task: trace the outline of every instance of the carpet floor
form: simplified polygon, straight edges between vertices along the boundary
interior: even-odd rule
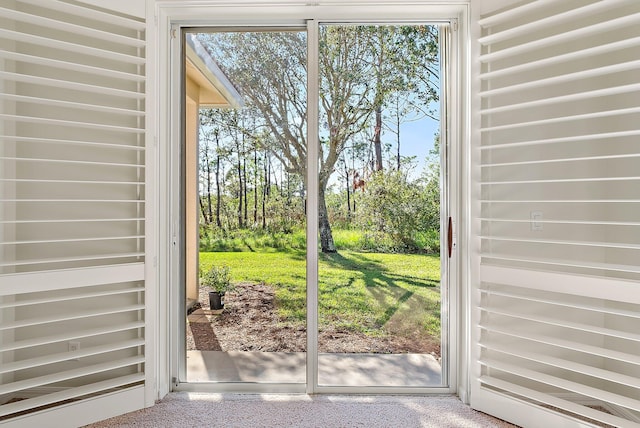
[[[480,428],[485,427],[508,428],[513,425],[472,409],[453,396],[349,396],[321,395],[317,396],[278,394],[221,394],[180,392],[170,394],[152,407],[110,419],[87,426],[92,428],[121,427],[205,427],[216,426],[249,428],[254,427],[305,427],[340,428],[361,427],[371,428],[384,427]]]

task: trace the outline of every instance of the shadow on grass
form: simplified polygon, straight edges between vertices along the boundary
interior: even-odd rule
[[[347,258],[339,253],[322,253],[319,258],[324,261],[331,267],[351,271],[361,272],[364,277],[366,287],[395,286],[399,287],[398,282],[402,282],[414,286],[419,287],[434,288],[440,286],[440,281],[438,280],[419,278],[414,276],[391,273],[388,268],[378,261],[372,260],[366,257],[366,254],[358,253],[351,253],[350,255],[353,259]]]
[[[350,253],[348,258],[339,253],[331,253],[327,254],[320,254],[320,258],[331,267],[347,271],[355,271],[361,273],[365,288],[381,307],[386,308],[381,315],[375,318],[374,322],[377,327],[382,327],[396,314],[403,304],[413,297],[417,298],[423,308],[429,307],[429,300],[425,297],[417,294],[407,287],[415,287],[432,289],[434,293],[439,293],[440,281],[431,279],[419,278],[414,276],[392,273],[389,268],[381,262],[368,258],[366,254],[358,253]],[[325,284],[324,291],[331,293],[343,288],[349,288],[355,280],[352,276],[348,282],[339,284]]]
[[[362,255],[355,253],[351,253],[354,259],[360,259],[358,260],[353,260],[345,257],[340,253],[320,253],[320,259],[328,263],[331,267],[338,268],[350,271],[356,271],[371,270],[381,272],[388,271],[388,269],[378,261],[372,260],[367,258]]]

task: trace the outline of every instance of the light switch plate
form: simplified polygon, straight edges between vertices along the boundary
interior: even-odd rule
[[[531,211],[530,214],[530,219],[531,231],[542,231],[543,229],[543,225],[542,221],[543,217],[543,212],[541,211]]]

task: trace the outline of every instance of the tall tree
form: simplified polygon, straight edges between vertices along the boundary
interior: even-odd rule
[[[222,151],[220,146],[220,142],[219,129],[216,129],[215,135],[216,147],[216,154],[217,152],[216,161],[215,177],[216,189],[216,223],[218,228],[222,228],[221,215],[221,200],[222,196],[221,192],[220,173]],[[209,197],[209,207],[211,207],[211,201]]]
[[[210,149],[215,155],[215,160],[210,160],[208,164],[205,162],[201,164],[201,170],[204,174],[207,187],[206,196],[208,203],[208,210],[210,221],[213,222],[213,215],[212,211],[213,207],[211,190],[212,182],[211,178],[212,174],[215,178],[216,201],[215,208],[215,220],[218,228],[222,228],[222,202],[223,190],[225,186],[224,181],[224,165],[230,158],[232,151],[228,145],[236,131],[233,125],[234,121],[234,117],[238,113],[231,110],[211,109],[201,111],[200,115],[201,129],[203,136],[202,140],[208,145],[212,142],[216,145]],[[210,159],[211,154],[201,153],[206,159]],[[216,165],[212,173],[212,164]]]
[[[395,118],[396,126],[396,168],[400,171],[400,122],[409,117],[413,120],[418,120],[426,115],[435,118],[431,103],[438,100],[438,85],[439,68],[437,27],[420,25],[422,26],[378,26],[364,27],[363,31],[370,32],[372,59],[375,66],[376,88],[374,101],[375,113],[374,131],[372,140],[375,156],[375,171],[383,170],[382,137],[384,127],[390,130],[391,126],[384,124],[383,112],[387,108],[405,104],[402,114],[397,109]]]
[[[387,27],[322,25],[320,29],[319,51],[320,95],[319,200],[319,229],[322,252],[336,252],[328,215],[325,195],[330,178],[348,141],[366,129],[372,116],[382,119],[382,108],[388,94],[400,80],[399,74],[415,77],[411,68],[393,68],[399,61],[398,31],[394,30],[392,37]],[[242,92],[245,102],[260,112],[260,120],[264,130],[270,133],[265,142],[271,155],[279,160],[288,174],[298,175],[306,184],[307,168],[306,116],[307,112],[306,32],[219,32],[199,35],[201,39],[232,81]],[[407,31],[409,37],[416,37],[422,33]],[[387,51],[395,52],[389,58]],[[267,169],[264,179],[269,180]],[[422,43],[414,43],[417,48]]]
[[[319,53],[320,73],[320,117],[326,128],[321,130],[320,153],[319,188],[319,229],[322,252],[334,252],[335,248],[328,217],[325,194],[330,177],[334,171],[336,162],[349,141],[364,129],[374,110],[374,101],[375,85],[371,85],[371,79],[375,71],[371,62],[370,33],[359,26],[322,26],[320,33],[320,49]]]
[[[212,155],[211,144],[212,133],[206,133],[199,139],[200,143],[199,148],[199,158],[200,184],[203,188],[200,191],[199,202],[203,219],[205,224],[211,223],[213,218],[212,211],[211,191],[212,187],[212,171],[211,171],[213,160],[211,159]],[[205,201],[207,202],[205,206]]]

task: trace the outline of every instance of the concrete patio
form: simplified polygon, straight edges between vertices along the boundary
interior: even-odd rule
[[[441,366],[433,356],[428,354],[319,354],[319,384],[324,385],[349,386],[392,386],[433,387],[441,385]],[[212,382],[250,382],[273,383],[304,383],[306,376],[306,353],[230,351],[187,351],[187,383]]]

